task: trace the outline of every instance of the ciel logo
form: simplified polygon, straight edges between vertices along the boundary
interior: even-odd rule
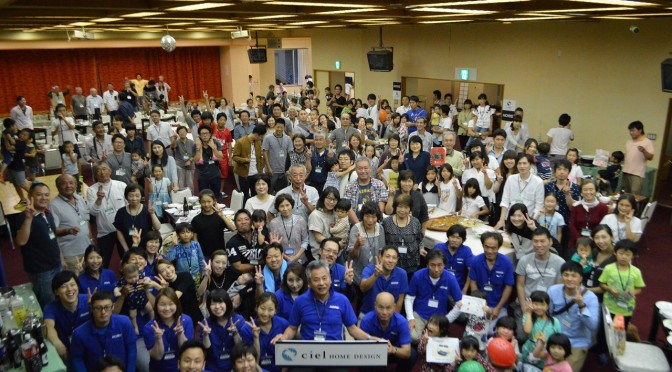
[[[296,357],[298,353],[297,352],[294,348],[288,348],[282,352],[282,356],[285,361],[289,361],[289,362],[293,361],[294,357]]]

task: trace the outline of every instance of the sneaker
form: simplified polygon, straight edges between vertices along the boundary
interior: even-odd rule
[[[19,203],[14,206],[14,209],[21,211],[24,211],[26,208],[26,204],[28,203],[24,200],[21,200]]]

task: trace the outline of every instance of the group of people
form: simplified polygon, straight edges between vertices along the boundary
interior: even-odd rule
[[[287,106],[260,100],[259,106],[235,112],[225,99],[213,100],[205,93],[202,107],[178,97],[187,122],[175,130],[154,110],[146,133],[150,150],[121,115],[113,116],[109,135],[100,121],[93,124],[95,136],[87,143],[84,158],[95,165],[95,181],[84,196],[78,194],[79,173],[71,166],[56,181],[59,196],[50,201],[50,187],[37,181],[29,184],[16,242],[21,248],[24,266],[45,314],[48,338],[73,370],[175,370],[187,364],[210,370],[281,370],[275,359],[275,343],[285,340],[380,340],[388,343],[388,361],[400,370],[412,368],[420,359],[423,371],[455,370],[473,360],[487,370],[502,369],[580,371],[589,349],[606,356],[606,341],[600,325],[600,303],[630,323],[637,296],[644,286],[641,273],[631,262],[642,231],[633,194],[641,189],[642,170],[654,153],[639,121],[628,126],[632,137],[621,154],[615,152],[602,177],[606,183],[623,174],[623,192],[612,211],[596,197],[601,184],[577,172],[578,152],[567,147],[573,136],[569,116],[564,113],[544,144],[530,138],[519,108],[513,122],[493,131],[496,113],[482,94],[475,109],[466,100],[459,113],[450,95],[438,96],[431,114],[418,106],[418,97],[404,97],[396,110],[372,93],[364,106],[358,99],[346,100],[338,84],[329,95],[327,113],[320,116],[312,106],[318,92],[309,85],[302,100],[293,100]],[[505,236],[495,231],[480,236],[483,253],[475,254],[465,243],[468,231],[459,224],[448,229],[445,242],[429,246],[424,234],[431,209],[486,221],[505,231],[514,253],[509,256],[499,253]],[[175,225],[176,243],[165,245],[160,232],[163,204],[170,201],[170,193],[187,187],[199,194],[200,213],[189,222]],[[466,325],[456,363],[443,365],[425,361],[429,337],[446,337],[453,321]],[[244,194],[244,206],[230,219],[219,207],[231,161],[237,189]],[[464,295],[485,299],[484,315],[479,317],[460,312]],[[489,343],[504,340],[513,347],[513,360],[487,353]],[[71,142],[62,137],[63,160],[78,164]],[[115,247],[121,259],[120,273],[109,271]],[[56,104],[57,121],[69,122],[64,105]],[[435,148],[442,148],[440,164],[428,166]],[[7,146],[2,155],[22,159]],[[64,136],[68,130],[57,125],[54,135]],[[9,167],[10,182],[17,179]],[[226,241],[225,229],[234,234]]]

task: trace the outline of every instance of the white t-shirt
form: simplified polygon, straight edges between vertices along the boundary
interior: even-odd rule
[[[490,127],[491,122],[490,121],[491,116],[496,112],[488,105],[483,107],[479,106],[473,109],[473,114],[477,116],[477,120],[476,124],[475,124],[477,128],[482,128],[486,129]]]
[[[608,225],[610,227],[614,237],[614,241],[622,240],[627,238],[626,233],[626,228],[625,223],[618,221],[616,214],[610,213],[605,216],[600,223]],[[641,235],[642,233],[641,221],[638,217],[633,217],[630,223],[631,232],[636,235]]]
[[[577,183],[577,179],[582,179],[584,176],[582,169],[579,165],[575,164],[573,164],[570,172],[568,176],[568,179],[573,183]]]
[[[477,198],[463,197],[461,215],[465,217],[469,217],[480,210],[485,204],[484,199],[480,196],[475,197]]]
[[[573,133],[570,129],[562,127],[558,127],[548,130],[547,136],[552,138],[551,146],[549,154],[552,155],[566,155],[568,149],[568,145],[570,141],[574,139]]]
[[[72,118],[68,117],[64,117],[64,121],[57,119],[52,120],[51,127],[50,129],[52,132],[60,126],[60,132],[56,134],[61,138],[59,144],[63,144],[64,141],[69,141],[76,144],[77,142],[75,135],[75,129],[71,129],[65,122],[69,123],[71,125],[75,124]]]
[[[251,213],[258,209],[268,212],[273,205],[274,204],[275,196],[269,195],[268,199],[263,202],[255,196],[250,198],[246,201],[244,209],[248,210]]]
[[[250,160],[248,177],[258,174],[257,168],[256,149],[254,145],[251,146]]]
[[[457,195],[457,191],[462,189],[458,181],[456,188],[453,184],[452,179],[447,183],[441,182],[439,186],[439,203],[437,207],[442,210],[449,212],[456,212]]]
[[[478,181],[480,188],[481,195],[487,197],[491,197],[492,186],[489,188],[486,187],[484,174],[473,168],[464,171],[462,175],[462,184],[465,184],[470,178],[474,178]],[[486,169],[487,176],[493,184],[496,179],[496,175],[494,171],[490,168]]]

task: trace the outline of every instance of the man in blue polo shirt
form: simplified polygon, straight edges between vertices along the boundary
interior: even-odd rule
[[[90,313],[88,303],[88,296],[85,294],[79,294],[79,284],[77,278],[73,272],[69,271],[62,271],[56,275],[52,281],[52,289],[57,299],[44,308],[44,320],[47,331],[47,337],[56,349],[59,355],[63,360],[67,360],[68,352],[70,348],[70,341],[73,331],[82,324],[90,319]]]
[[[354,271],[352,268],[352,260],[349,265],[347,261],[345,266],[335,262],[339,254],[340,246],[339,241],[335,238],[325,238],[320,244],[320,259],[324,261],[328,266],[330,275],[332,289],[346,296],[350,301],[354,301],[355,297],[357,296],[355,286],[353,285],[354,275]]]
[[[75,371],[82,372],[96,370],[96,363],[105,356],[116,356],[125,362],[127,372],[135,372],[137,355],[136,342],[137,337],[132,324],[129,318],[121,315],[112,314],[114,296],[111,292],[101,291],[96,293],[92,296],[90,306],[93,318],[74,330],[70,352],[73,366]]]
[[[469,269],[474,256],[470,247],[463,244],[466,239],[467,232],[465,227],[456,223],[447,230],[447,242],[435,244],[434,248],[442,251],[446,258],[446,269],[454,275],[463,293],[467,293],[469,282]]]
[[[402,269],[397,266],[399,255],[397,247],[393,246],[386,246],[380,252],[380,256],[375,257],[375,264],[370,264],[364,268],[360,285],[360,289],[363,293],[362,300],[362,305],[360,311],[360,317],[374,310],[374,302],[379,293],[384,292],[388,292],[393,296],[395,304],[395,312],[401,313],[405,296],[408,291],[408,282],[407,273]]]
[[[388,341],[388,365],[396,363],[398,371],[411,371],[417,359],[417,353],[415,349],[411,347],[411,338],[407,320],[395,310],[395,301],[393,295],[387,292],[381,292],[376,296],[375,303],[375,311],[371,311],[365,315],[360,324],[360,328],[374,338]],[[382,372],[388,368],[382,368]]]
[[[470,287],[472,292],[478,290],[486,293],[486,303],[492,309],[493,315],[493,319],[489,333],[492,333],[497,319],[507,316],[507,311],[506,306],[514,284],[514,272],[513,265],[510,259],[498,252],[503,242],[503,238],[501,234],[494,232],[485,232],[481,237],[481,242],[483,247],[484,253],[474,257],[472,263],[469,275],[471,280]]]
[[[289,320],[289,325],[283,334],[277,336],[271,341],[274,345],[277,341],[294,339],[299,326],[301,326],[300,336],[302,340],[313,340],[317,341],[334,340],[344,340],[343,326],[345,326],[348,332],[356,340],[370,340],[371,336],[364,332],[356,325],[357,318],[350,302],[345,296],[333,290],[331,286],[331,278],[328,264],[323,261],[311,261],[306,268],[309,290],[300,296],[296,298]],[[340,370],[348,371],[348,367]],[[331,371],[340,369],[326,369]]]
[[[454,275],[445,270],[445,255],[439,250],[431,250],[426,254],[427,264],[427,268],[421,269],[414,273],[409,286],[409,292],[405,299],[405,304],[406,314],[411,332],[411,336],[414,342],[418,342],[430,317],[435,314],[441,314],[446,315],[448,312],[448,301],[450,296],[456,301],[462,300],[462,294],[456,279]]]
[[[417,130],[415,123],[418,118],[423,118],[427,121],[427,114],[426,110],[418,106],[419,98],[415,95],[410,97],[410,109],[406,113],[408,116],[408,133],[409,135]]]

